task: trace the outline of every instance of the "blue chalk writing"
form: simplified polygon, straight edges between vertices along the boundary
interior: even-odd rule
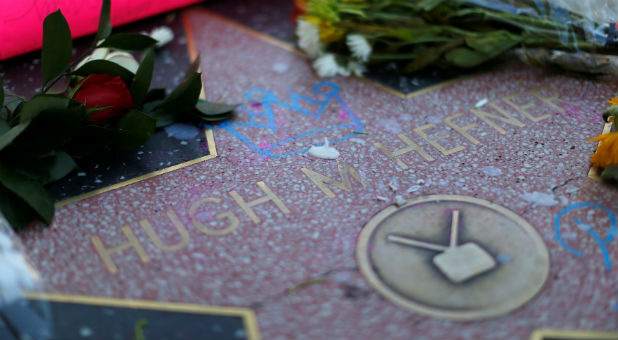
[[[610,229],[608,235],[603,239],[589,226],[577,219],[574,221],[594,239],[601,249],[606,269],[610,271],[612,267],[607,246],[610,241],[611,242],[618,232],[616,224],[616,220],[615,216],[611,210],[599,204],[593,203],[577,203],[568,206],[561,210],[556,216],[554,221],[555,227],[555,235],[557,240],[566,250],[579,257],[584,257],[583,252],[575,249],[567,244],[561,235],[560,220],[563,215],[572,210],[580,208],[595,208],[604,211],[608,214],[610,221]]]
[[[248,146],[252,150],[263,155],[276,158],[302,153],[308,151],[308,147],[282,154],[274,153],[273,149],[302,137],[327,131],[341,129],[345,131],[342,136],[329,143],[334,144],[353,137],[357,131],[364,131],[363,124],[353,111],[347,106],[339,95],[339,87],[335,84],[327,82],[319,82],[313,88],[313,92],[320,100],[294,93],[290,95],[291,103],[279,100],[274,93],[264,89],[257,88],[249,90],[246,94],[246,100],[250,102],[257,102],[262,103],[255,110],[253,106],[248,107],[240,106],[237,111],[244,111],[249,117],[248,122],[241,122],[227,121],[215,126],[207,126],[212,129],[224,129]],[[344,111],[349,120],[346,124],[335,125],[324,128],[309,130],[300,134],[287,138],[267,147],[257,145],[238,129],[240,128],[259,128],[268,129],[274,132],[281,128],[276,124],[273,108],[274,104],[290,109],[299,114],[318,120],[326,108],[332,102],[338,103]],[[317,106],[317,110],[313,112],[302,107],[300,102],[305,102]]]

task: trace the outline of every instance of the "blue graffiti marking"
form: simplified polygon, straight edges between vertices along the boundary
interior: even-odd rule
[[[611,242],[618,232],[618,229],[616,223],[616,218],[611,210],[601,205],[594,203],[577,203],[568,206],[561,210],[555,218],[555,235],[558,242],[568,251],[579,257],[584,257],[583,252],[575,249],[570,246],[565,242],[560,233],[560,218],[569,211],[579,208],[594,208],[605,211],[608,215],[611,223],[608,235],[603,239],[588,225],[576,218],[575,222],[579,227],[589,233],[597,243],[601,249],[605,263],[606,270],[610,270],[612,268],[609,255],[607,248],[608,243]]]
[[[250,102],[258,102],[262,104],[258,111],[250,107],[240,106],[237,111],[245,111],[249,117],[249,122],[238,122],[226,121],[216,126],[207,126],[212,129],[224,129],[244,143],[252,150],[263,155],[275,158],[284,157],[305,152],[310,148],[305,148],[284,154],[273,154],[273,149],[302,137],[331,130],[348,128],[355,130],[331,142],[333,144],[346,140],[354,136],[356,131],[364,131],[363,125],[352,110],[346,105],[339,95],[339,87],[335,84],[327,82],[320,82],[313,86],[313,93],[322,100],[312,98],[294,93],[290,95],[291,104],[280,100],[273,93],[264,89],[256,88],[249,90],[246,94],[246,100]],[[318,120],[330,102],[336,102],[342,107],[352,123],[337,125],[319,129],[311,130],[278,142],[265,148],[261,148],[244,135],[237,129],[242,127],[257,128],[264,128],[276,132],[280,127],[276,124],[273,105],[277,105]],[[312,104],[318,107],[317,111],[313,112],[302,107],[301,102]],[[261,119],[259,124],[256,120]]]

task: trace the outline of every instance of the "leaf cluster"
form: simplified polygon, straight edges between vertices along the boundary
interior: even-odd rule
[[[21,228],[35,218],[39,218],[47,224],[51,223],[54,213],[54,201],[45,188],[46,184],[59,180],[77,168],[75,159],[103,148],[124,150],[137,148],[148,140],[157,128],[181,120],[216,122],[229,118],[236,106],[208,102],[199,99],[202,89],[198,59],[192,64],[181,83],[166,97],[165,89],[150,89],[154,66],[156,40],[146,35],[127,33],[112,34],[110,18],[110,0],[103,0],[96,38],[88,50],[76,60],[71,61],[72,47],[71,33],[67,22],[60,10],[52,13],[45,18],[43,25],[44,31],[41,62],[43,83],[41,93],[27,100],[9,91],[5,92],[0,81],[0,212],[14,228]],[[106,108],[86,108],[85,104],[71,98],[81,85],[76,80],[93,74],[107,74],[121,77],[129,90],[134,104],[132,109],[101,126],[92,124],[88,117],[92,113]],[[91,60],[73,71],[72,69],[81,59],[96,48],[107,48],[142,53],[141,62],[135,74],[116,63],[104,60]],[[74,88],[68,93],[68,86],[58,84],[72,84]]]
[[[352,2],[340,0],[310,0],[307,15],[318,17],[338,29],[349,33],[362,34],[374,48],[368,62],[373,63],[396,62],[404,72],[411,73],[429,67],[449,69],[460,69],[473,68],[488,62],[515,47],[534,48],[538,47],[568,51],[585,51],[599,53],[617,53],[606,49],[604,42],[589,38],[602,32],[602,25],[589,22],[579,14],[553,8],[549,1],[529,0],[490,1],[486,0],[428,0],[410,1],[388,0],[368,0],[360,2]],[[350,57],[351,53],[344,37],[338,41],[328,44],[325,48],[327,52]]]

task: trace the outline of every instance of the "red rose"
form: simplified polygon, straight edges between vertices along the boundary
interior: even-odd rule
[[[121,77],[104,74],[93,74],[83,79],[77,84],[78,88],[72,99],[84,103],[87,109],[108,107],[108,108],[98,111],[88,116],[88,119],[94,121],[94,124],[103,125],[112,118],[126,112],[133,107],[133,103],[131,95]]]

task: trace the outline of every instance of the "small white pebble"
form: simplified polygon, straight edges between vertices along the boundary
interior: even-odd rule
[[[422,179],[418,179],[416,183],[419,185],[421,185],[425,184],[425,181]]]
[[[423,188],[419,185],[414,185],[410,187],[406,190],[406,193],[411,193],[416,192],[422,189]]]
[[[77,175],[79,177],[85,177],[86,175],[86,173],[84,172],[78,172]]]
[[[394,203],[398,208],[406,203],[406,200],[400,195],[396,195],[394,198]]]
[[[82,326],[79,331],[80,336],[84,337],[88,337],[92,335],[93,332],[92,331],[89,327],[83,326]]]
[[[376,199],[380,201],[388,201],[388,198],[381,196],[376,196]]]
[[[486,98],[483,99],[479,101],[474,105],[476,109],[477,108],[480,108],[484,106],[488,103],[488,99]]]
[[[282,74],[288,71],[289,69],[289,65],[285,63],[279,62],[275,62],[277,63],[273,64],[272,69],[275,73]]]

